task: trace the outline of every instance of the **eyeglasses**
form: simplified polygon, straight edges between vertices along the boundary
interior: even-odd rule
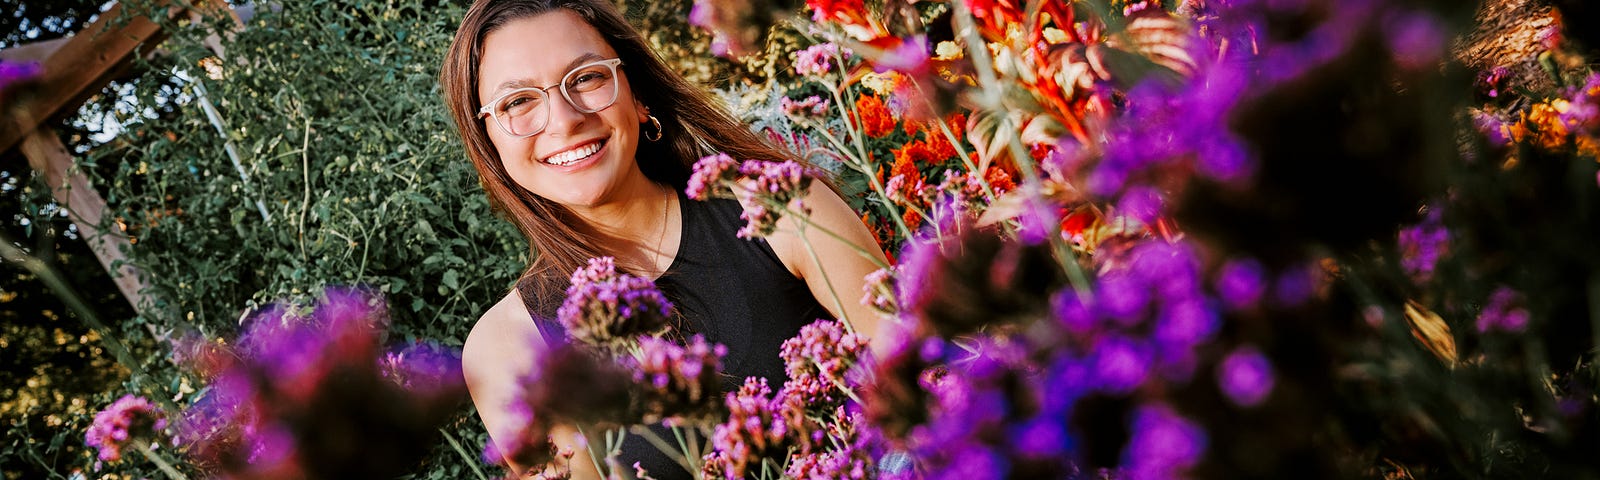
[[[595,113],[614,104],[618,96],[619,89],[616,68],[622,64],[621,58],[612,58],[579,66],[567,73],[559,84],[543,87],[531,87],[519,88],[505,93],[483,106],[479,111],[479,117],[490,116],[504,132],[514,137],[525,138],[541,132],[548,123],[551,99],[548,90],[559,87],[561,95],[575,110],[584,113]]]

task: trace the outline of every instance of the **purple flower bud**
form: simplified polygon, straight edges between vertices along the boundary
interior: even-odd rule
[[[1151,353],[1149,348],[1130,339],[1115,336],[1103,339],[1097,346],[1097,350],[1094,354],[1098,382],[1101,389],[1112,394],[1128,394],[1144,383],[1149,371],[1151,360]]]
[[[1135,412],[1131,424],[1131,436],[1123,454],[1123,466],[1129,479],[1158,479],[1181,478],[1184,471],[1198,463],[1206,450],[1207,436],[1203,429],[1174,412],[1168,406],[1156,404],[1139,407]]]
[[[1254,306],[1258,303],[1265,292],[1264,273],[1260,264],[1251,259],[1244,259],[1230,261],[1222,267],[1218,274],[1215,287],[1219,296],[1226,305],[1234,309],[1246,309]]]
[[[1276,382],[1270,360],[1252,347],[1246,346],[1235,350],[1226,356],[1217,368],[1218,383],[1221,390],[1232,402],[1243,407],[1253,407],[1264,401],[1271,392]]]
[[[1512,333],[1519,333],[1525,330],[1529,322],[1530,314],[1523,306],[1524,300],[1522,294],[1506,286],[1500,286],[1491,295],[1476,321],[1476,328],[1481,333],[1497,332]]]

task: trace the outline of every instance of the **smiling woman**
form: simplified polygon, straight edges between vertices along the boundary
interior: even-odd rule
[[[818,318],[850,317],[861,332],[874,333],[873,315],[855,301],[834,299],[829,291],[860,292],[863,278],[884,256],[858,217],[832,189],[816,188],[805,199],[812,223],[838,236],[805,236],[789,219],[768,239],[738,239],[741,207],[734,200],[688,201],[684,194],[693,163],[703,156],[724,152],[733,158],[783,160],[794,156],[765,142],[711,101],[708,95],[666,66],[607,0],[479,1],[468,11],[445,60],[442,77],[446,101],[489,198],[528,239],[531,262],[518,285],[481,318],[466,341],[463,362],[472,397],[496,444],[505,447],[524,441],[515,437],[522,385],[539,351],[565,341],[563,329],[553,321],[569,276],[593,257],[613,257],[621,271],[653,280],[675,306],[673,324],[679,335],[697,334],[727,347],[725,386],[749,376],[780,384],[786,380],[779,345]],[[686,478],[693,475],[633,435],[622,447],[621,465],[639,462],[657,479]],[[572,463],[577,478],[597,476],[581,450]],[[557,430],[556,443],[574,447],[569,430]]]

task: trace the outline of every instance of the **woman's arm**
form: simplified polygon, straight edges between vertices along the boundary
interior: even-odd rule
[[[517,292],[514,290],[481,317],[472,330],[463,347],[463,372],[472,400],[496,447],[502,452],[515,443],[512,438],[521,428],[520,417],[511,406],[519,400],[523,387],[520,381],[530,373],[537,355],[547,346]],[[571,463],[572,479],[598,479],[599,475],[593,466],[586,448],[581,448],[576,439],[576,428],[559,424],[550,432],[559,448],[576,452]],[[529,473],[524,471],[531,466],[518,465],[507,459],[508,466],[518,478]]]
[[[815,298],[837,318],[848,319],[857,332],[868,336],[870,345],[876,352],[885,346],[879,330],[880,314],[861,303],[866,276],[879,268],[877,264],[862,255],[862,251],[869,252],[880,262],[887,264],[886,257],[857,213],[834,191],[820,184],[813,184],[803,201],[811,210],[809,221],[785,217],[779,221],[778,228],[768,239],[782,262],[799,278],[806,282]],[[830,235],[823,228],[838,236]]]

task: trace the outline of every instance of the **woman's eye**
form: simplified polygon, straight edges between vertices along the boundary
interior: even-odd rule
[[[586,71],[588,72],[583,72],[574,77],[569,87],[572,86],[582,86],[596,83],[600,81],[605,80],[606,76],[604,72]]]
[[[501,111],[508,112],[516,109],[532,107],[537,104],[537,98],[527,95],[517,95],[509,98],[502,102],[502,106]]]

